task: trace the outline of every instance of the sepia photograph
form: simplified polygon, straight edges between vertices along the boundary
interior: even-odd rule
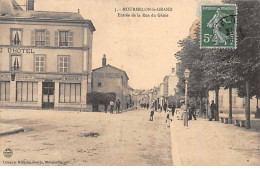
[[[260,111],[259,107],[260,89],[260,0],[52,0],[0,0],[0,166],[104,166],[260,166]]]

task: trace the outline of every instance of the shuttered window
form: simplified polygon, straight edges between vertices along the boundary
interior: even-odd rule
[[[34,46],[50,46],[50,34],[48,30],[33,30],[31,34],[31,45]]]
[[[55,34],[55,46],[64,47],[73,47],[74,45],[74,39],[73,37],[74,35],[72,31],[68,31],[60,30],[61,31],[56,31]]]

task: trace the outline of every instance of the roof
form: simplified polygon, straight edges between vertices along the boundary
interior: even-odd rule
[[[126,72],[125,71],[118,68],[110,65],[108,64],[105,66],[103,66],[92,70],[93,72],[101,69],[109,67],[110,68],[120,71],[126,75],[128,81],[129,79],[129,78]]]
[[[22,21],[43,22],[56,22],[71,23],[88,24],[90,27],[91,31],[95,31],[95,28],[93,24],[90,20],[86,20],[82,17],[80,13],[68,12],[64,12],[44,11],[36,11],[32,10],[28,11],[22,10],[22,9],[17,3],[15,0],[0,0],[0,20],[9,20]]]

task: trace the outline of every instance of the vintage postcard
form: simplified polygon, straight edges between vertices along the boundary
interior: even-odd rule
[[[0,0],[0,166],[260,166],[260,112],[259,108],[260,86],[260,0],[97,0]]]

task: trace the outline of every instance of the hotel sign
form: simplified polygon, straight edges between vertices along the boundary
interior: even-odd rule
[[[7,48],[7,52],[11,54],[26,54],[24,53],[29,54],[33,54],[36,52],[31,48]],[[0,53],[3,53],[3,48],[0,48]]]

